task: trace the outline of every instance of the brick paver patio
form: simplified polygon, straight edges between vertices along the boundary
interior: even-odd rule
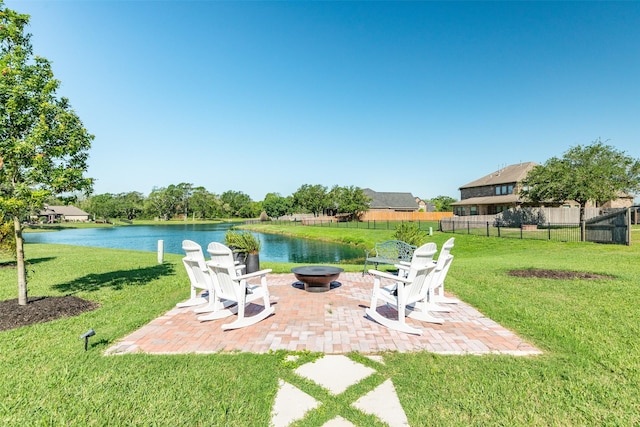
[[[449,305],[452,311],[448,313],[434,313],[446,321],[441,325],[420,322],[410,319],[406,320],[424,331],[420,336],[389,330],[366,317],[364,310],[368,306],[374,277],[357,273],[343,273],[329,292],[315,293],[306,292],[292,274],[269,274],[268,279],[271,298],[276,313],[263,321],[243,329],[224,331],[220,327],[230,319],[202,322],[198,321],[192,308],[175,308],[126,337],[106,351],[110,354],[141,352],[156,354],[231,352],[235,351],[263,353],[273,350],[306,350],[331,354],[340,354],[352,352],[371,353],[393,350],[401,352],[426,351],[442,354],[483,354],[492,353],[518,355],[541,354],[539,350],[463,302]],[[249,315],[261,306],[250,305],[247,310]],[[380,306],[379,310],[394,314],[390,308]]]

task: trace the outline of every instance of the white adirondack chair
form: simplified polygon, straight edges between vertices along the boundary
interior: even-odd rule
[[[210,296],[213,289],[213,285],[208,274],[204,256],[201,246],[197,243],[190,240],[183,240],[182,247],[186,255],[183,259],[183,263],[186,269],[190,282],[190,298],[183,302],[178,303],[176,307],[188,307],[200,305],[208,302],[208,297],[197,295],[201,290],[205,290]]]
[[[398,264],[399,268],[399,275],[406,277],[411,267],[418,267],[428,265],[432,263],[436,252],[437,252],[437,246],[434,242],[429,242],[417,248],[414,252],[411,261],[409,262],[400,261]]]
[[[430,301],[436,304],[455,304],[460,302],[460,300],[456,298],[452,298],[444,296],[444,282],[454,257],[454,256],[449,253],[454,246],[455,237],[452,237],[445,242],[442,247],[436,263],[436,271],[437,279],[435,282],[433,290],[428,297]]]
[[[423,245],[416,249],[412,258],[411,262],[401,262],[398,266],[398,274],[406,278],[411,267],[416,268],[429,265],[436,265],[436,270],[433,274],[438,275],[437,262],[432,259],[437,251],[437,245],[431,242]],[[449,307],[443,306],[436,303],[433,298],[434,291],[438,281],[434,278],[431,282],[425,299],[416,303],[416,308],[422,311],[445,312],[449,312],[452,310]]]
[[[236,261],[234,261],[231,249],[220,243],[216,242],[212,242],[208,245],[207,250],[211,257],[211,261],[216,263],[229,264],[235,267],[238,274],[246,267],[240,264]],[[236,303],[232,301],[221,301],[220,298],[216,298],[215,295],[216,290],[208,267],[203,263],[204,270],[207,276],[207,280],[211,282],[212,290],[208,293],[213,296],[208,299],[208,304],[200,307],[196,307],[193,311],[198,314],[211,312],[227,308]]]
[[[422,334],[422,331],[407,324],[406,317],[412,318],[420,321],[441,324],[444,320],[433,316],[426,311],[420,311],[416,304],[425,299],[435,271],[435,264],[428,265],[410,269],[407,277],[397,276],[376,270],[369,270],[369,273],[375,276],[370,307],[365,310],[366,314],[372,319],[386,327],[406,333]],[[393,307],[397,310],[397,319],[391,319],[380,314],[377,310],[378,299]],[[395,282],[385,287],[380,284],[383,279]]]
[[[274,309],[270,304],[266,275],[273,270],[268,269],[242,275],[237,275],[237,266],[233,261],[232,254],[230,261],[228,255],[232,250],[221,244],[208,247],[212,260],[206,263],[213,282],[215,299],[226,306],[231,303],[236,303],[231,307],[221,307],[217,304],[211,313],[198,317],[198,320],[204,321],[222,319],[233,315],[237,316],[236,320],[230,323],[222,325],[223,330],[240,328],[252,325],[263,320],[274,313]],[[249,317],[245,317],[245,309],[248,304],[261,299],[264,307],[259,313]],[[251,285],[247,281],[254,278],[260,278],[260,285]]]
[[[230,248],[223,244],[218,242],[212,242],[208,244],[207,251],[210,257],[210,261],[217,264],[230,264],[235,266],[237,274],[241,274],[244,269],[245,269],[245,265],[241,264],[237,261],[234,260],[233,252]]]

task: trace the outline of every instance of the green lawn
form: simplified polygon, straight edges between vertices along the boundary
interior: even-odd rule
[[[412,426],[524,425],[556,426],[640,425],[640,282],[640,244],[622,246],[506,239],[456,235],[455,257],[447,282],[447,288],[494,320],[511,329],[546,352],[536,357],[489,356],[443,356],[426,353],[384,353],[386,365],[377,371],[392,379]],[[164,312],[187,297],[186,275],[177,255],[167,255],[165,264],[157,265],[155,253],[50,245],[28,245],[30,296],[73,294],[102,304],[98,310],[78,316],[0,333],[0,424],[4,426],[47,425],[163,425],[267,426],[279,378],[291,378],[294,364],[284,361],[285,351],[262,355],[236,354],[151,356],[147,355],[102,356],[104,349]],[[393,235],[393,231],[291,227],[314,238],[336,239],[366,248]],[[508,270],[527,268],[561,269],[612,275],[612,280],[560,280],[516,278],[507,274]],[[0,268],[0,299],[17,298],[15,269]],[[86,353],[78,336],[91,327],[98,332]],[[328,401],[323,420],[344,412],[344,407]],[[292,264],[262,264],[287,273]],[[431,238],[439,245],[452,235],[436,233]],[[370,420],[353,415],[352,423],[369,426]],[[318,355],[304,354],[299,364]],[[344,268],[358,272],[362,265],[352,265]],[[278,232],[295,233],[282,227]]]

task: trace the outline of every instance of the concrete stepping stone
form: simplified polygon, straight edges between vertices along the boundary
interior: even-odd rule
[[[356,384],[376,371],[341,355],[326,355],[316,361],[304,364],[296,369],[295,373],[312,381],[325,388],[334,395],[339,395],[352,385]],[[376,416],[391,427],[403,427],[410,426],[391,380],[387,379],[380,385],[365,395],[356,400],[352,405],[364,413]],[[307,412],[318,407],[321,403],[301,390],[283,380],[279,380],[279,387],[272,412],[271,427],[285,427],[298,420],[303,419]],[[353,427],[352,423],[340,416],[325,423],[322,427]],[[373,360],[382,362],[382,357]]]
[[[379,386],[353,403],[353,406],[368,414],[375,415],[391,427],[402,427],[409,426],[408,420],[405,414],[391,380],[387,380]]]
[[[303,418],[306,412],[319,406],[319,402],[309,395],[292,385],[282,380],[279,380],[279,389],[272,410],[271,427],[285,427],[297,420]]]
[[[297,374],[317,383],[328,390],[335,395],[342,393],[350,386],[355,384],[375,372],[375,370],[355,362],[343,355],[325,355],[324,357],[313,362],[303,365],[296,369]]]
[[[357,427],[349,421],[339,416],[335,418],[322,425],[322,427]]]

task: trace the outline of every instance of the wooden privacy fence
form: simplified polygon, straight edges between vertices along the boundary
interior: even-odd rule
[[[444,218],[448,218],[453,217],[453,212],[404,212],[392,211],[374,210],[365,212],[360,219],[362,221],[438,221]]]
[[[631,208],[625,208],[585,221],[585,240],[598,243],[608,243],[630,245],[631,239]]]

